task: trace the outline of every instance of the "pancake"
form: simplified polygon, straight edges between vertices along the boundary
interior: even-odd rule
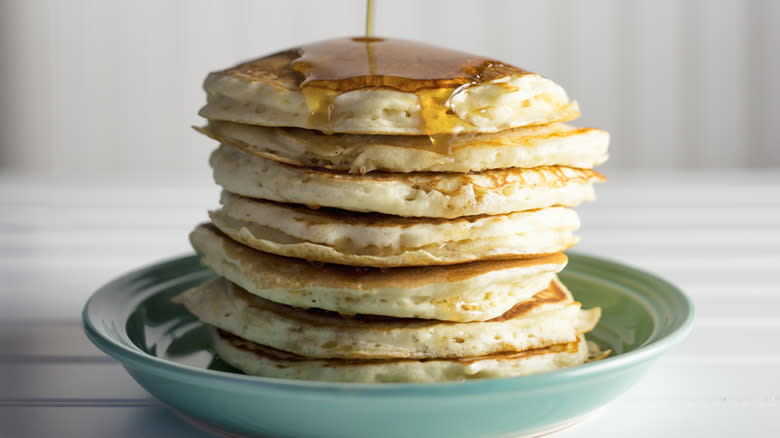
[[[486,214],[494,215],[553,206],[574,206],[584,201],[594,199],[593,183],[605,179],[593,170],[557,166],[539,167],[531,169],[507,169],[464,174],[456,173],[374,173],[358,175],[291,166],[248,153],[232,146],[222,145],[211,156],[210,163],[214,171],[214,180],[227,191],[246,196],[274,201],[307,205],[311,208],[330,207],[359,212],[374,212],[402,216],[451,218]]]
[[[487,320],[498,316],[547,287],[555,274],[563,269],[566,263],[566,256],[562,254],[530,259],[486,261],[447,266],[385,269],[362,268],[334,265],[312,264],[302,260],[271,255],[240,244],[221,233],[213,225],[200,225],[190,235],[191,244],[202,257],[202,263],[253,294],[281,304],[304,308],[314,307],[344,314],[371,314],[407,318],[426,318],[460,322]]]
[[[589,358],[589,346],[582,335],[575,342],[519,352],[505,353],[466,359],[445,359],[423,360],[406,359],[384,360],[367,360],[313,359],[287,353],[254,343],[212,328],[213,346],[219,357],[232,366],[250,375],[288,379],[371,383],[388,382],[409,382],[428,383],[486,378],[510,377],[542,373],[584,364]]]
[[[578,216],[573,210],[562,207],[556,207],[492,216],[476,216],[452,219],[408,218],[367,213],[354,213],[335,209],[313,210],[300,206],[257,200],[223,192],[222,199],[223,208],[209,213],[212,221],[221,231],[237,241],[265,252],[312,261],[357,266],[390,267],[453,264],[478,260],[534,257],[558,253],[574,245],[578,239],[572,234],[579,226]]]
[[[470,172],[517,167],[522,168],[557,165],[582,168],[591,168],[606,161],[610,134],[600,130],[589,128],[575,128],[561,123],[512,129],[496,133],[466,134],[436,138],[427,136],[387,136],[338,134],[326,135],[316,131],[297,128],[275,128],[226,122],[211,121],[208,125],[196,130],[223,143],[227,143],[263,157],[299,167],[312,167],[361,174],[376,170],[387,172]]]
[[[336,313],[310,309],[306,310],[278,304],[251,294],[223,278],[219,278],[182,293],[173,301],[182,304],[201,321],[247,340],[287,352],[311,358],[372,359],[408,359],[465,358],[505,352],[515,352],[575,341],[577,336],[593,329],[600,316],[600,309],[580,310],[580,303],[574,302],[569,291],[557,280],[528,300],[518,304],[501,316],[484,322],[457,323],[433,320],[378,317],[371,315],[340,316]]]
[[[402,40],[344,38],[305,45],[263,57],[208,75],[203,86],[207,94],[207,105],[201,109],[200,115],[207,118],[255,125],[297,127],[331,133],[424,135],[466,132],[495,132],[516,127],[572,120],[580,115],[576,102],[571,102],[562,87],[536,74],[494,60],[460,52]]]

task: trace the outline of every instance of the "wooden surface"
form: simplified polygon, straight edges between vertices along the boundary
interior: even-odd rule
[[[780,171],[711,171],[678,173],[638,172],[609,174],[610,181],[597,187],[598,201],[581,207],[582,243],[575,250],[613,259],[656,273],[681,287],[696,304],[697,320],[690,338],[658,361],[634,388],[587,420],[554,436],[563,438],[588,437],[780,436],[780,242]],[[76,183],[0,174],[0,431],[0,437],[205,437],[214,436],[178,416],[139,387],[119,364],[93,347],[81,332],[80,311],[90,294],[109,279],[136,267],[190,252],[185,235],[217,204],[218,190],[207,181],[195,186],[146,179],[123,182]]]

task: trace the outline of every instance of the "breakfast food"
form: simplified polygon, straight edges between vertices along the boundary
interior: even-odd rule
[[[363,174],[373,171],[398,172],[478,172],[491,169],[526,168],[555,165],[579,168],[591,168],[606,161],[609,136],[605,131],[589,128],[577,128],[561,123],[514,128],[494,133],[466,133],[444,138],[415,135],[389,135],[327,134],[317,131],[295,128],[277,128],[211,120],[207,125],[196,130],[222,143],[226,143],[263,157],[295,166]],[[431,148],[432,143],[446,145],[446,154]]]
[[[574,245],[577,240],[573,233],[579,226],[579,218],[573,210],[561,207],[553,207],[496,215],[467,216],[446,220],[435,218],[413,218],[374,214],[359,214],[333,209],[312,210],[302,206],[255,200],[224,192],[222,198],[222,208],[211,212],[210,216],[215,226],[236,241],[265,252],[319,262],[358,266],[390,267],[424,265],[454,264],[477,260],[529,257],[558,253]]]
[[[578,365],[601,353],[584,336],[597,325],[601,309],[584,309],[556,275],[567,264],[563,251],[577,243],[578,216],[572,207],[593,199],[593,184],[604,179],[591,168],[607,160],[608,133],[592,128],[576,128],[563,123],[579,116],[578,107],[557,84],[543,77],[491,59],[407,41],[375,38],[346,38],[315,43],[273,54],[209,75],[204,85],[209,100],[200,113],[209,123],[197,130],[221,143],[210,157],[216,183],[222,187],[221,207],[210,212],[211,223],[198,226],[189,237],[194,248],[220,277],[185,292],[174,299],[211,328],[214,349],[223,360],[246,373],[269,377],[358,382],[427,382],[524,375]]]
[[[541,208],[556,205],[575,206],[584,201],[593,199],[593,184],[604,178],[593,170],[556,166],[545,166],[527,169],[511,168],[472,173],[370,173],[363,176],[308,168],[298,168],[261,157],[227,145],[221,145],[212,155],[210,160],[216,182],[228,191],[249,197],[319,207],[331,207],[360,212],[375,212],[401,216],[452,218],[485,214],[492,215]]]
[[[571,343],[553,345],[542,348],[461,359],[413,360],[408,359],[370,360],[360,361],[336,359],[316,359],[303,357],[251,342],[225,332],[214,329],[212,333],[216,352],[226,361],[249,374],[269,377],[295,379],[352,382],[430,382],[457,381],[476,378],[511,377],[552,371],[579,365],[588,360],[588,345],[582,335]]]
[[[457,51],[404,40],[373,38],[345,38],[318,42],[266,56],[209,75],[204,84],[208,103],[200,110],[200,115],[210,120],[223,120],[254,125],[304,128],[328,133],[430,135],[470,132],[495,132],[511,128],[572,120],[579,116],[578,104],[570,101],[563,88],[552,81],[530,72],[493,60]]]
[[[502,260],[489,260],[445,266],[421,266],[398,269],[356,269],[352,266],[315,264],[302,259],[280,257],[239,244],[210,225],[199,225],[190,236],[191,244],[201,256],[204,265],[253,294],[279,303],[302,308],[317,308],[345,314],[359,314],[380,315],[407,318],[421,318],[460,322],[485,320],[497,317],[518,303],[528,299],[549,285],[555,274],[565,268],[567,257],[561,253],[543,257]]]
[[[453,359],[465,357],[482,356],[510,351],[522,351],[570,341],[579,335],[592,329],[599,317],[599,309],[581,310],[579,303],[573,301],[571,294],[559,281],[553,280],[548,287],[493,319],[464,323],[415,318],[391,318],[365,314],[346,316],[317,309],[304,309],[283,305],[259,297],[220,277],[182,294],[179,300],[200,320],[247,340],[304,357],[327,359]]]

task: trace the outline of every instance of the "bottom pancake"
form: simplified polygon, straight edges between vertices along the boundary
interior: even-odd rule
[[[542,373],[580,365],[589,360],[589,347],[583,335],[575,342],[513,353],[505,353],[465,359],[445,359],[415,360],[411,359],[375,360],[312,359],[288,353],[248,341],[212,327],[213,345],[220,358],[232,366],[250,375],[288,379],[369,383],[396,382],[434,382],[457,381],[484,378],[510,377]]]

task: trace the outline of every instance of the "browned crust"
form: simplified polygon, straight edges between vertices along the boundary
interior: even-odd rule
[[[494,147],[529,147],[537,143],[557,138],[568,138],[601,131],[595,128],[570,126],[563,123],[552,123],[543,125],[533,125],[508,129],[491,133],[465,133],[446,135],[384,135],[380,136],[367,134],[350,134],[342,133],[326,134],[305,128],[252,126],[256,130],[272,130],[274,135],[285,137],[294,142],[308,145],[316,141],[335,147],[352,147],[356,145],[381,145],[409,149],[420,149],[438,153],[442,150],[438,145],[442,143],[447,145],[446,151],[451,152],[463,149]],[[196,131],[222,143],[230,144],[239,147],[251,153],[301,167],[308,167],[301,162],[258,151],[250,145],[234,139],[225,133],[223,127],[237,122],[210,120],[207,126],[193,127]]]
[[[334,367],[350,365],[369,365],[399,363],[412,361],[416,362],[437,361],[443,361],[458,362],[464,364],[469,364],[482,360],[517,360],[538,355],[566,352],[567,353],[575,353],[579,351],[579,340],[569,343],[555,345],[521,351],[502,352],[483,356],[455,358],[392,359],[331,359],[311,358],[294,354],[249,341],[216,328],[218,336],[235,348],[247,351],[255,355],[283,363],[287,362],[292,363],[308,361],[314,361],[323,362],[324,367]]]
[[[543,305],[553,303],[560,303],[568,300],[568,295],[557,281],[553,280],[547,288],[535,294],[530,299],[517,304],[503,314],[486,321],[489,322],[499,322],[522,317],[537,308]]]
[[[297,88],[304,78],[289,67],[292,62],[301,55],[297,49],[290,49],[248,61],[243,62],[234,66],[220,71],[212,72],[211,75],[220,76],[228,76],[238,78],[249,81],[263,81],[286,87],[293,86]]]
[[[484,190],[499,190],[504,187],[512,185],[519,185],[531,187],[542,185],[553,187],[562,187],[571,182],[578,182],[585,183],[606,181],[605,177],[594,169],[577,168],[565,166],[542,166],[531,168],[492,169],[479,172],[464,173],[434,172],[411,172],[407,173],[387,172],[373,172],[363,175],[321,168],[299,167],[283,163],[279,165],[295,168],[305,176],[309,174],[338,181],[369,182],[380,182],[403,183],[425,189],[444,191],[441,189],[445,184],[457,187],[471,184]],[[244,153],[254,155],[244,146],[240,146],[224,143],[225,146],[237,149]],[[531,183],[532,177],[541,177],[539,182]]]
[[[278,303],[253,295],[236,284],[226,282],[229,288],[243,300],[249,303],[249,307],[273,313],[286,320],[296,321],[302,325],[313,326],[324,326],[377,330],[395,329],[405,327],[422,327],[436,325],[471,324],[481,324],[493,322],[502,322],[510,320],[523,318],[531,312],[547,304],[563,303],[580,304],[572,301],[558,283],[553,280],[547,288],[537,293],[527,300],[517,304],[503,314],[499,316],[486,321],[472,322],[456,322],[417,318],[404,318],[365,314],[358,314],[347,316],[331,311],[315,308],[302,309]]]
[[[410,227],[422,224],[431,225],[461,223],[473,223],[484,218],[499,218],[513,214],[511,213],[492,215],[478,215],[457,217],[453,219],[429,217],[406,217],[374,212],[356,212],[330,207],[311,208],[300,204],[284,203],[270,200],[248,197],[223,190],[222,195],[223,204],[230,202],[232,197],[236,200],[260,204],[266,204],[290,211],[291,216],[296,214],[308,216],[306,222],[316,224],[338,223],[348,225],[353,225],[391,227]],[[542,208],[537,208],[514,213],[530,213],[542,210]]]

